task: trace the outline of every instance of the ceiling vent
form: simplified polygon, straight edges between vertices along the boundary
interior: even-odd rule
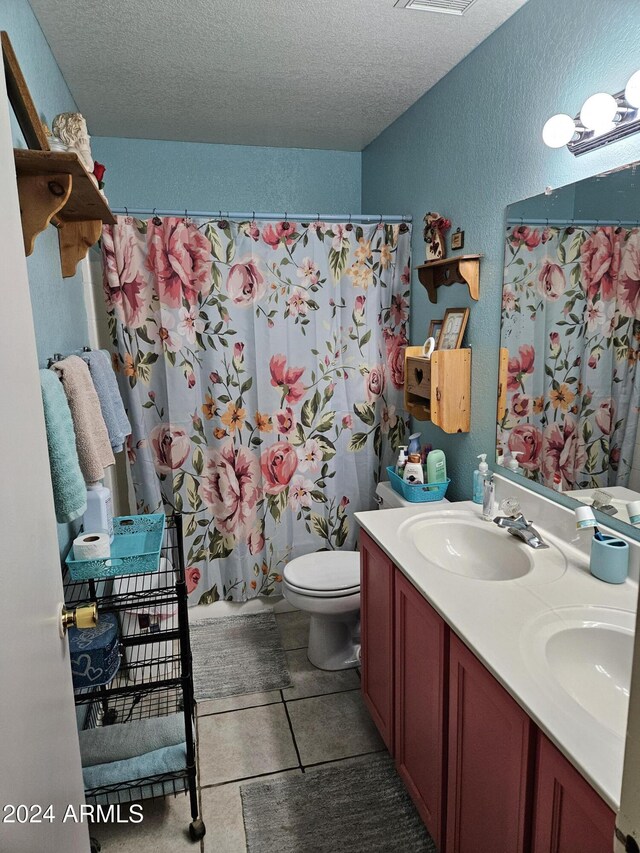
[[[400,8],[415,9],[425,11],[462,16],[477,0],[397,0],[395,6]]]

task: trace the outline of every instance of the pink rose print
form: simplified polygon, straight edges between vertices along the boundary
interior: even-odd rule
[[[346,415],[342,418],[342,425],[344,429],[349,429],[349,430],[353,428],[353,417],[350,414]]]
[[[185,576],[187,591],[188,595],[196,590],[201,578],[200,570],[194,566],[190,566],[185,569]]]
[[[183,428],[166,424],[159,424],[151,430],[149,437],[153,454],[155,468],[159,474],[168,474],[172,471],[181,467],[189,455],[191,447],[189,437]]]
[[[290,245],[293,241],[296,228],[296,224],[291,222],[286,222],[282,221],[275,225],[269,224],[263,228],[262,235],[263,241],[273,249],[277,248],[284,241],[286,245]]]
[[[516,297],[514,292],[505,288],[503,291],[502,305],[503,311],[508,312],[514,311],[517,303]]]
[[[541,241],[541,233],[536,229],[532,229],[525,225],[521,225],[513,229],[510,239],[511,244],[517,247],[518,246],[525,245],[530,252],[537,247]]]
[[[248,230],[248,234],[256,243],[259,239],[260,235],[260,231],[255,221],[251,222]]]
[[[383,329],[387,361],[392,383],[396,389],[400,389],[404,387],[404,362],[405,350],[408,342],[403,330],[394,335],[387,329]]]
[[[234,361],[239,363],[244,360],[244,355],[245,344],[241,342],[235,342],[233,349],[233,357]]]
[[[250,554],[253,555],[260,553],[265,547],[264,528],[263,522],[259,522],[249,535],[248,539],[248,543]]]
[[[296,420],[294,412],[290,407],[286,407],[286,408],[275,413],[274,417],[276,424],[276,431],[278,434],[287,435],[294,431],[296,427]]]
[[[300,380],[304,372],[305,367],[287,368],[286,363],[286,356],[283,354],[276,354],[270,359],[271,385],[275,387],[279,387],[284,394],[287,402],[294,404],[303,398],[305,391],[304,386]]]
[[[539,467],[539,460],[543,442],[543,438],[542,434],[538,428],[531,424],[523,424],[514,427],[509,436],[508,443],[509,450],[512,452],[519,452],[518,462],[521,467],[529,470],[533,470]]]
[[[408,318],[408,301],[401,295],[396,295],[392,297],[391,304],[390,315],[395,326],[404,324]]]
[[[385,376],[383,364],[378,363],[371,368],[365,380],[365,389],[368,400],[373,403],[383,394],[385,387]]]
[[[612,434],[615,417],[615,404],[612,398],[607,398],[599,404],[595,414],[595,420],[598,426],[604,435],[608,435]]]
[[[180,306],[183,298],[191,305],[195,305],[199,296],[207,297],[212,285],[211,267],[213,259],[209,242],[195,226],[186,224],[183,219],[174,217],[163,218],[161,225],[155,225],[151,219],[148,226],[147,241],[148,251],[147,268],[156,275],[160,302],[173,308]]]
[[[257,510],[256,505],[261,496],[260,482],[260,471],[257,459],[252,452],[242,446],[235,448],[232,439],[227,439],[219,449],[209,448],[205,450],[205,465],[200,488],[201,496],[214,515],[218,528],[225,533],[240,536],[247,535],[254,525]]]
[[[509,390],[517,390],[524,376],[534,372],[535,350],[533,346],[529,345],[521,345],[519,348],[519,355],[509,359],[508,364],[508,373],[507,386]]]
[[[511,410],[514,416],[518,419],[522,419],[529,416],[531,409],[531,398],[516,391],[511,398]]]
[[[261,300],[266,291],[266,281],[259,267],[259,262],[249,255],[241,261],[231,266],[227,280],[226,289],[233,302],[240,307],[249,307]]]
[[[260,466],[265,482],[265,492],[274,495],[279,494],[288,486],[298,466],[298,459],[294,447],[286,442],[279,441],[262,452]]]
[[[613,227],[597,228],[582,244],[580,252],[580,262],[583,282],[587,296],[594,300],[600,290],[600,299],[607,301],[615,297],[615,284],[620,267],[621,251],[623,235],[616,235]]]
[[[550,301],[557,301],[564,292],[566,285],[566,280],[562,268],[558,265],[546,260],[538,277],[538,288],[543,297]]]
[[[366,301],[366,296],[360,295],[356,297],[354,308],[354,312],[358,317],[362,317],[364,314],[364,308]]]
[[[115,226],[104,228],[102,236],[103,274],[103,286],[107,307],[115,313],[122,323],[131,328],[138,328],[144,323],[151,301],[151,287],[148,273],[144,265],[143,247],[130,228],[119,221]]]
[[[640,230],[634,228],[627,241],[617,286],[617,303],[621,314],[626,317],[640,319]]]
[[[561,344],[560,337],[559,333],[555,332],[551,332],[549,336],[551,354],[554,358],[560,353],[561,349]]]
[[[411,271],[409,266],[405,266],[401,275],[401,281],[403,284],[408,286],[410,284],[411,276]]]
[[[579,434],[575,420],[570,417],[566,417],[562,425],[555,423],[549,425],[545,428],[543,442],[543,472],[547,483],[552,483],[556,474],[560,472],[563,487],[573,487],[576,482],[576,476],[583,468],[587,459],[584,444]]]

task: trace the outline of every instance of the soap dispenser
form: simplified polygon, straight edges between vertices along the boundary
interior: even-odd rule
[[[399,452],[395,470],[396,474],[401,477],[403,476],[403,472],[408,460],[407,446],[399,446]]]
[[[523,451],[511,451],[510,457],[507,463],[508,469],[512,471],[518,473],[519,469],[518,457],[522,454]]]
[[[480,454],[477,458],[481,460],[473,475],[473,502],[477,504],[483,504],[484,496],[484,481],[489,469],[488,463],[486,461],[487,454]]]

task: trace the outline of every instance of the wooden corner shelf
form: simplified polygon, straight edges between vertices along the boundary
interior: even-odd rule
[[[479,297],[480,260],[483,256],[479,254],[459,255],[423,264],[416,267],[419,280],[426,289],[431,303],[437,303],[437,287],[448,286],[455,283],[462,283],[467,284],[471,298],[477,301]]]
[[[75,153],[44,151],[25,149],[13,149],[17,178],[25,252],[27,256],[32,253],[37,235],[52,223],[58,228],[62,273],[63,277],[74,276],[77,264],[100,237],[102,224],[114,224],[116,220],[91,177]]]
[[[423,357],[423,347],[410,346],[405,349],[405,384],[404,391],[405,409],[417,420],[430,421],[448,433],[461,433],[470,431],[471,362],[471,349],[435,350],[429,360]]]

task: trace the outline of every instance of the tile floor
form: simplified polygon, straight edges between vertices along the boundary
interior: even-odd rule
[[[308,617],[300,612],[276,614],[292,678],[292,686],[286,689],[204,702],[198,706],[198,732],[201,811],[208,831],[200,845],[190,843],[186,832],[190,819],[187,797],[144,803],[145,819],[140,828],[125,825],[96,828],[93,834],[100,840],[104,853],[177,853],[191,851],[197,853],[246,853],[240,793],[240,786],[253,778],[265,779],[286,774],[300,774],[329,762],[349,761],[351,757],[382,751],[384,746],[361,700],[359,675],[356,670],[329,673],[315,669],[307,660]]]

